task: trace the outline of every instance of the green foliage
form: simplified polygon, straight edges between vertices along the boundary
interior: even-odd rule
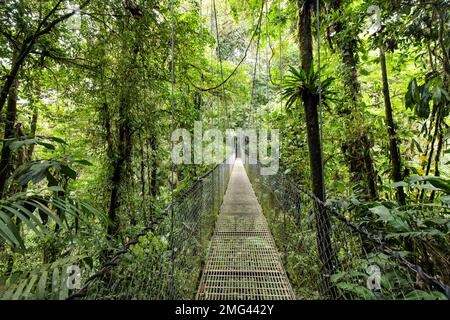
[[[431,292],[431,293],[420,290],[414,290],[406,295],[405,299],[408,300],[447,300],[447,299],[444,294],[435,291]]]
[[[431,81],[418,86],[417,79],[413,79],[408,85],[408,89],[405,96],[405,103],[406,109],[414,110],[417,115],[422,118],[427,119],[430,115],[430,104],[433,100],[434,105],[440,105],[445,106],[449,105],[450,101],[450,97],[446,89],[442,87],[442,83]]]
[[[11,197],[0,200],[0,218],[2,222],[0,226],[0,238],[4,240],[11,248],[24,252],[25,248],[25,242],[18,227],[17,222],[20,221],[29,231],[42,238],[51,234],[53,225],[57,225],[67,231],[72,231],[72,226],[69,220],[75,218],[87,223],[89,217],[93,217],[103,223],[107,223],[108,219],[105,215],[91,206],[87,203],[57,196],[53,193],[61,190],[50,187],[47,191],[47,196],[43,191],[41,194],[29,192],[25,193],[18,193]]]
[[[361,260],[354,265],[352,271],[348,271],[337,273],[332,275],[331,280],[347,299],[373,300],[400,299],[411,300],[446,300],[445,294],[435,291],[428,292],[416,289],[411,284],[411,280],[408,274],[397,268],[396,263],[383,254],[369,256],[368,260]],[[370,275],[367,271],[369,266],[377,266],[380,270],[380,277],[379,282],[380,288],[369,289],[367,283]]]
[[[400,211],[394,208],[390,209],[384,206],[377,206],[379,207],[370,208],[370,211],[379,217],[378,221],[385,222],[388,228],[385,237],[387,239],[397,238],[398,239],[404,238],[425,241],[432,239],[441,240],[445,240],[450,231],[450,224],[444,218],[419,218],[417,213],[413,209],[406,211]]]
[[[10,149],[14,151],[25,146],[35,145],[39,145],[43,146],[47,149],[51,150],[55,150],[55,146],[52,144],[48,142],[45,141],[56,142],[60,144],[66,144],[66,143],[63,139],[55,137],[48,136],[37,136],[36,138],[30,139],[25,138],[25,139],[10,138],[3,140],[8,142],[7,145]]]
[[[77,177],[77,173],[68,165],[72,164],[91,165],[90,161],[84,160],[76,160],[65,156],[60,159],[42,160],[36,160],[25,164],[18,168],[15,173],[14,177],[21,186],[26,186],[29,182],[33,182],[33,184],[37,184],[45,178],[48,182],[48,187],[55,187],[60,185],[62,180],[66,180],[70,179],[75,180]]]
[[[448,194],[450,194],[450,180],[439,177],[429,177],[424,180],[430,182],[431,184],[432,185],[440,191],[442,191]]]

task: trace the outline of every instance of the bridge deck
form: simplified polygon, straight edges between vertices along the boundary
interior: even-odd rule
[[[294,294],[281,262],[276,246],[262,211],[242,163],[238,158],[235,163],[217,222],[215,231],[211,241],[208,257],[202,277],[198,293],[198,299],[216,300],[214,299],[231,300],[262,299],[272,300],[295,299]]]

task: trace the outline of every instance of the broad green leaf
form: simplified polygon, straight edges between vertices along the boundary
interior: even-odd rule
[[[79,160],[73,160],[73,162],[83,165],[89,166],[93,166],[93,164],[87,160],[81,159]]]
[[[61,226],[64,224],[62,222],[53,211],[41,202],[38,201],[33,199],[31,199],[24,202],[27,203],[28,203],[35,207],[39,209],[44,213],[58,224]]]
[[[36,143],[38,144],[45,147],[47,149],[51,150],[55,150],[55,146],[53,144],[45,142],[39,141]]]
[[[38,230],[36,226],[32,223],[30,219],[26,217],[19,211],[13,208],[7,206],[1,205],[0,206],[0,210],[4,210],[9,212],[18,218],[31,229],[35,232],[34,233],[40,237],[43,237],[43,235],[40,230]]]
[[[448,194],[450,194],[450,182],[449,180],[445,180],[442,178],[429,178],[426,180],[436,188],[447,193]]]
[[[9,216],[4,212],[0,210],[0,219],[3,221],[0,221],[0,228],[2,232],[2,236],[3,234],[6,240],[15,246],[18,246],[23,249],[25,248],[23,240],[17,227],[11,220]]]
[[[409,184],[403,181],[398,181],[400,182],[397,182],[389,184],[389,187],[394,188],[404,187],[408,187],[409,185]]]
[[[49,191],[56,192],[65,192],[65,191],[62,187],[55,185],[56,186],[52,186],[47,188]]]
[[[379,216],[381,221],[382,221],[386,222],[396,230],[399,231],[410,231],[410,229],[409,225],[398,216],[397,216],[396,212],[392,211],[392,212],[387,208],[383,206],[379,206],[377,207],[368,209],[371,211],[371,212]]]
[[[369,210],[373,213],[377,214],[383,221],[390,221],[395,218],[391,215],[391,214],[388,208],[387,208],[383,206],[377,206],[379,207],[370,208]]]
[[[13,151],[18,149],[24,145],[25,145],[25,142],[23,141],[17,141],[13,142],[9,144],[9,148]]]
[[[31,219],[36,225],[40,227],[42,233],[47,234],[49,234],[49,231],[47,227],[43,225],[41,221],[36,217],[34,213],[33,213],[23,206],[19,204],[15,203],[10,203],[9,205],[12,207],[24,212],[25,215],[26,213],[27,218]]]
[[[447,196],[441,196],[440,201],[441,199],[441,202],[447,205],[450,205],[450,195],[445,195]]]
[[[417,185],[417,188],[426,190],[431,191],[441,191],[441,189],[434,186],[430,183],[425,183],[427,184]]]
[[[349,292],[354,294],[358,297],[362,299],[375,299],[375,296],[372,291],[371,291],[366,287],[351,283],[339,283],[338,282],[337,287],[341,289]]]
[[[48,140],[56,142],[62,144],[67,145],[67,143],[64,139],[52,136],[53,137],[47,137]]]
[[[69,167],[65,165],[61,165],[61,173],[74,180],[77,178],[77,174],[74,170]]]

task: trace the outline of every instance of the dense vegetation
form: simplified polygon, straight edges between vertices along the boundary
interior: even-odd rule
[[[170,134],[173,128],[193,129],[195,121],[201,120],[205,128],[267,127],[281,129],[282,143],[280,159],[283,169],[308,188],[319,198],[346,210],[351,217],[404,253],[407,258],[450,284],[450,187],[448,118],[450,109],[450,3],[445,0],[366,1],[358,0],[323,0],[318,12],[313,0],[247,1],[175,0],[174,57],[174,109],[171,113],[171,2],[155,0],[50,0],[0,0],[0,132],[2,139],[0,162],[0,295],[11,286],[23,283],[22,291],[45,297],[49,280],[63,266],[75,262],[90,272],[97,269],[111,252],[129,239],[169,203],[172,188],[175,194],[182,191],[212,166],[206,165],[175,166],[172,176],[170,158]],[[320,43],[320,70],[317,54]]]

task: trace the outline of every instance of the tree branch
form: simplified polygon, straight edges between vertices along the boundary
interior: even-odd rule
[[[16,62],[14,63],[8,76],[1,90],[0,95],[0,112],[1,112],[6,102],[7,97],[10,89],[20,69],[28,56],[32,50],[38,38],[46,34],[50,33],[55,26],[61,22],[73,16],[76,12],[75,10],[57,18],[51,22],[43,30],[42,28],[55,13],[58,9],[63,1],[64,0],[59,0],[53,8],[44,18],[39,24],[35,32],[30,36],[25,39],[19,52],[19,55]],[[80,6],[80,10],[84,8],[89,5],[90,1],[91,0],[87,0]]]

